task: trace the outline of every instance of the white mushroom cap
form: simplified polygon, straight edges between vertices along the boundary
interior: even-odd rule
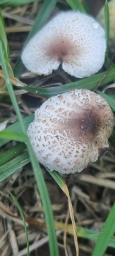
[[[42,104],[40,108],[36,110],[35,115],[34,121],[29,125],[28,131],[28,135],[36,155],[39,161],[46,167],[51,170],[55,170],[61,173],[70,173],[79,172],[88,166],[88,164],[97,160],[101,150],[108,147],[108,139],[112,132],[113,126],[113,115],[111,110],[108,104],[102,97],[95,93],[88,90],[82,90],[84,89],[77,90],[68,92],[49,98],[46,102]]]
[[[24,49],[21,57],[24,64],[27,68],[29,70],[40,75],[47,75],[52,73],[52,71],[57,69],[62,63],[62,69],[71,75],[80,78],[89,76],[99,71],[104,63],[106,47],[105,33],[102,27],[93,18],[88,15],[79,12],[73,11],[66,11],[58,14],[47,24],[32,38]]]

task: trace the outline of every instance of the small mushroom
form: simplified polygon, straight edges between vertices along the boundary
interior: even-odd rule
[[[28,135],[36,155],[40,163],[50,170],[55,170],[61,173],[65,174],[77,172],[80,172],[87,167],[89,163],[94,162],[98,159],[99,154],[108,147],[108,139],[112,133],[113,125],[113,114],[107,102],[99,95],[95,93],[88,90],[80,89],[76,89],[50,98],[43,103],[40,108],[36,109],[34,121],[29,125],[28,130]]]
[[[81,13],[78,11],[66,11],[58,14],[53,18],[31,39],[25,47],[22,53],[21,57],[24,64],[27,68],[29,70],[40,75],[46,75],[51,74],[53,70],[57,70],[61,64],[63,70],[69,74],[78,78],[87,77],[99,71],[104,63],[106,47],[105,33],[103,29],[97,22],[94,18],[88,15]]]

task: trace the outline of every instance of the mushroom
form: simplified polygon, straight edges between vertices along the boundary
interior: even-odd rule
[[[76,172],[80,172],[88,166],[91,162],[95,162],[100,154],[104,149],[108,148],[108,139],[112,133],[113,125],[113,114],[107,102],[99,95],[95,93],[88,90],[82,89],[76,89],[50,98],[43,103],[40,108],[35,111],[35,117],[33,121],[29,126],[27,131],[34,151],[40,163],[42,164],[51,171],[55,170],[63,174],[67,174]]]
[[[53,18],[39,31],[36,34],[28,43],[25,47],[22,53],[21,59],[24,64],[28,69],[34,73],[41,75],[46,75],[51,74],[53,70],[57,70],[61,64],[63,70],[69,74],[78,78],[87,77],[99,71],[104,63],[106,47],[105,33],[103,29],[97,22],[94,18],[78,11],[68,11],[64,12],[62,11]]]

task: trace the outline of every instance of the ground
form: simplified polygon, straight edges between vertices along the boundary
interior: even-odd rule
[[[25,215],[25,220],[28,225],[28,236],[30,252],[32,256],[40,255],[49,256],[48,242],[48,238],[44,218],[44,214],[32,169],[30,164],[27,160],[27,164],[23,167],[20,167],[14,174],[0,183],[0,256],[20,256],[27,255],[27,247],[26,234],[24,228],[22,219],[20,215],[20,211],[13,200],[9,196],[10,193],[14,194]],[[89,239],[91,230],[98,232],[102,226],[115,200],[115,175],[114,171],[115,167],[115,151],[114,147],[115,143],[113,137],[110,137],[110,149],[103,154],[97,162],[91,165],[81,173],[67,176],[62,176],[69,189],[77,227],[82,227],[87,229],[87,234],[82,238],[78,237],[78,241],[80,250],[80,256],[90,256],[95,244],[93,238]],[[30,31],[35,18],[41,6],[41,1],[36,1],[38,2],[27,5],[15,7],[7,6],[2,7],[2,14],[5,20],[5,26],[7,34],[12,67],[14,67],[21,53],[23,45],[29,31]],[[71,227],[71,221],[69,216],[67,198],[45,169],[41,166],[48,189],[52,204],[54,214],[55,222],[57,222],[57,234],[59,247],[61,256],[65,255],[65,247],[67,248],[68,256],[76,256],[74,244],[73,233],[69,227],[69,223]],[[23,82],[29,85],[32,84],[35,86],[47,87],[56,86],[70,82],[77,80],[71,77],[60,69],[51,75],[45,77],[41,76],[39,77],[27,71],[24,66],[20,72],[17,64],[16,76]],[[19,88],[16,83],[14,87],[21,112],[24,117],[31,115],[34,111],[46,98],[43,96],[25,92]],[[1,77],[0,90],[0,116],[1,122],[8,119],[8,125],[13,124],[16,120],[16,115],[9,98],[4,89],[4,82]],[[89,8],[91,14],[96,15],[104,1],[93,1],[87,0]],[[1,156],[5,152],[10,152],[10,148],[17,147],[17,143],[14,141],[3,145],[0,150]],[[17,156],[24,152],[25,148],[24,144],[18,142]],[[54,12],[59,8],[67,8],[64,1],[57,1],[59,2]],[[111,256],[115,255],[115,249],[108,248],[106,255]],[[68,231],[63,232],[66,226]],[[65,235],[66,237],[66,247],[65,244]],[[112,87],[113,93],[115,87]],[[59,223],[62,223],[59,229]],[[67,225],[63,226],[64,222]]]

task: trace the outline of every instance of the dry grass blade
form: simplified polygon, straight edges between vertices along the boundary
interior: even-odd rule
[[[91,184],[96,184],[94,185],[100,186],[111,189],[115,190],[115,182],[107,179],[103,179],[99,177],[100,178],[96,177],[95,177],[91,175],[87,175],[83,174],[84,175],[81,175],[79,179],[84,182],[87,182]]]
[[[71,220],[72,224],[74,239],[75,247],[76,251],[76,255],[79,256],[79,249],[77,235],[76,229],[76,225],[75,221],[74,216],[73,206],[72,205],[70,196],[68,188],[66,184],[62,178],[58,173],[54,172],[50,172],[51,175],[59,186],[66,196],[68,201],[68,206]]]

